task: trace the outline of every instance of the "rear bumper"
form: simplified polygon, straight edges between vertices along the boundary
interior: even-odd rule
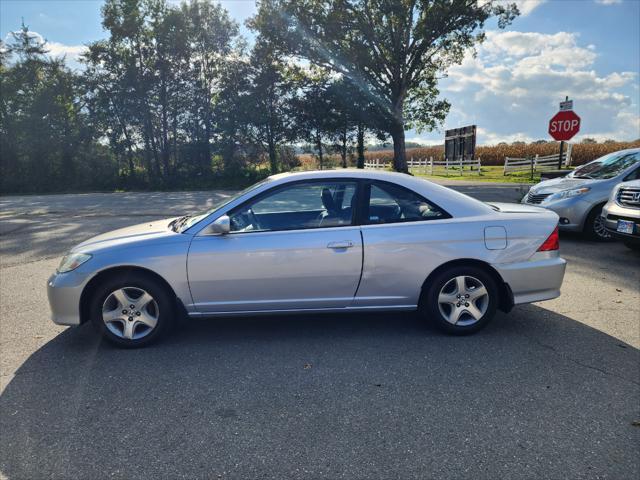
[[[525,262],[500,265],[493,265],[513,293],[513,301],[514,305],[552,299],[558,297],[565,273],[566,261],[553,253],[541,252],[535,255],[541,258]]]

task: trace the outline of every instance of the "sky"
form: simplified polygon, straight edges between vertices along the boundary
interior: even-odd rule
[[[477,48],[477,55],[468,54],[461,65],[451,67],[440,84],[441,95],[453,105],[443,128],[433,132],[407,131],[407,140],[427,144],[442,143],[445,129],[474,124],[478,126],[478,144],[549,139],[547,129],[549,120],[558,110],[558,103],[567,96],[574,100],[574,110],[581,118],[581,131],[573,140],[578,141],[586,137],[598,139],[632,140],[640,138],[640,0],[508,0],[518,3],[521,14],[506,30],[499,30],[493,21],[487,25],[485,42]],[[107,37],[101,26],[100,11],[102,0],[0,0],[0,38],[6,39],[11,31],[18,29],[22,21],[49,42],[50,53],[57,56],[64,55],[72,68],[79,68],[75,60],[87,43]],[[254,0],[222,0],[222,4],[240,25],[256,12]],[[251,33],[244,26],[241,32],[251,40]]]

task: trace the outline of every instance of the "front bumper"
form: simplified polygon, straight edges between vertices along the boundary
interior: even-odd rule
[[[608,202],[603,209],[602,214],[606,229],[613,237],[627,241],[640,243],[640,210],[623,207],[612,202]],[[633,234],[628,234],[622,233],[617,231],[618,220],[623,220],[635,223]]]
[[[80,299],[86,282],[83,276],[79,275],[75,272],[60,274],[56,273],[51,276],[47,282],[47,292],[51,313],[51,318],[54,323],[67,326],[78,325],[81,323],[80,310]]]
[[[513,293],[514,305],[552,299],[558,297],[565,273],[566,261],[558,256],[558,252],[537,252],[530,261],[500,265],[493,265],[503,279],[509,286]]]
[[[593,205],[589,202],[585,201],[583,197],[578,196],[574,197],[546,203],[544,202],[538,204],[526,202],[523,198],[522,204],[540,207],[548,209],[557,213],[560,218],[559,226],[560,230],[579,232],[583,230],[585,220]]]

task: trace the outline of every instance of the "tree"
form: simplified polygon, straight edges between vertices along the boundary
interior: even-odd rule
[[[302,95],[294,100],[295,119],[300,138],[310,143],[319,162],[320,169],[324,168],[325,140],[333,130],[334,126],[330,118],[332,106],[328,91],[331,82],[325,72],[312,68],[301,81]]]
[[[215,105],[224,97],[221,92],[234,93],[234,86],[228,83],[233,68],[227,62],[232,61],[237,68],[242,64],[237,62],[238,57],[242,56],[244,45],[240,37],[238,24],[230,18],[228,13],[221,5],[208,0],[193,0],[182,4],[181,9],[188,22],[188,32],[191,54],[191,64],[189,68],[190,82],[188,88],[190,111],[190,137],[196,141],[199,167],[198,174],[206,174],[211,171],[212,145],[216,128]],[[221,80],[226,75],[226,81]]]
[[[164,0],[107,0],[102,9],[104,27],[109,33],[109,39],[91,44],[85,58],[87,69],[85,77],[90,90],[89,103],[97,119],[107,127],[107,134],[114,150],[120,154],[127,153],[130,177],[134,175],[136,158],[140,156],[149,183],[171,183],[176,175],[194,173],[207,177],[211,172],[216,130],[223,128],[214,112],[221,101],[221,92],[232,92],[239,83],[230,83],[222,77],[230,74],[229,66],[243,53],[237,25],[223,8],[209,0],[193,0],[178,7],[169,4]]]
[[[251,132],[255,141],[260,144],[268,154],[271,174],[275,174],[278,170],[278,152],[284,142],[295,139],[296,134],[293,107],[293,101],[296,96],[296,77],[300,76],[297,67],[288,65],[280,59],[270,44],[259,38],[256,42],[251,57],[251,82],[250,91],[245,105],[247,118],[252,127]]]
[[[341,163],[343,167],[347,167],[347,156],[352,153],[354,138],[356,142],[357,162],[358,168],[364,168],[365,135],[371,131],[381,142],[386,137],[384,133],[385,119],[384,112],[350,80],[342,75],[331,82],[326,92],[330,110],[330,114],[327,120],[328,135],[334,140],[333,149],[341,155]]]
[[[482,29],[489,18],[497,15],[499,27],[504,28],[518,13],[516,6],[493,0],[482,2],[475,0],[262,0],[257,14],[249,24],[281,49],[283,53],[305,59],[314,64],[342,74],[351,80],[367,95],[380,106],[386,117],[387,131],[394,140],[394,169],[407,172],[404,128],[431,130],[442,123],[449,109],[448,102],[438,99],[437,81],[439,76],[451,65],[461,61],[466,51],[484,38]]]
[[[13,64],[8,64],[9,54],[0,68],[0,142],[2,146],[2,157],[0,161],[0,187],[2,191],[45,192],[55,190],[71,190],[81,185],[102,188],[113,179],[116,170],[112,168],[111,158],[97,142],[98,137],[87,118],[80,84],[76,75],[64,65],[63,60],[48,58],[46,44],[23,24],[20,30],[12,34],[13,38],[7,49],[15,60]]]

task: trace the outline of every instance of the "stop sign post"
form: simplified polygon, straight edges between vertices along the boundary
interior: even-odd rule
[[[557,141],[560,141],[560,149],[558,163],[558,168],[562,169],[562,157],[564,142],[569,140],[579,132],[580,126],[580,118],[572,109],[572,101],[570,102],[567,95],[564,102],[560,103],[560,111],[553,116],[550,121],[548,131],[551,136]]]

